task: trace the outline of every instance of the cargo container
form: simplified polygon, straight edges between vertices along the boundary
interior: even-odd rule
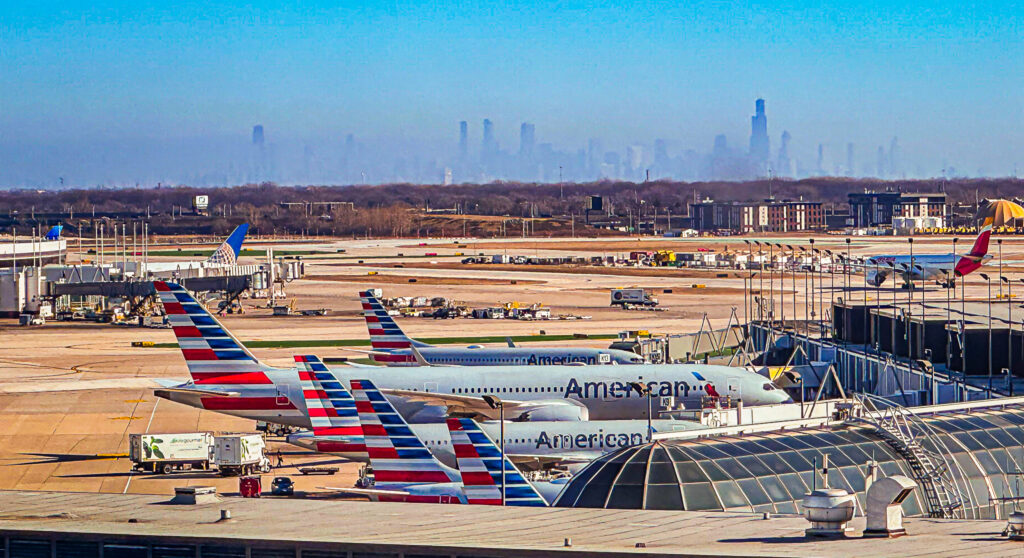
[[[262,434],[244,433],[240,434],[217,435],[214,440],[214,461],[222,476],[250,475],[255,472],[269,472],[271,468],[270,461],[265,455],[265,441]]]
[[[611,306],[617,306],[629,307],[636,306],[658,306],[658,299],[647,292],[643,289],[637,288],[630,288],[628,289],[612,289],[611,294]]]

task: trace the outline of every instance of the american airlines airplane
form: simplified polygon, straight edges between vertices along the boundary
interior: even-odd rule
[[[695,364],[667,364],[627,366],[429,366],[402,368],[372,367],[336,367],[339,376],[366,378],[379,385],[409,422],[442,422],[449,413],[495,420],[500,414],[480,400],[485,393],[503,398],[503,415],[508,421],[545,420],[634,419],[647,418],[648,397],[638,395],[629,383],[638,381],[652,398],[656,410],[672,406],[699,407],[705,396],[729,396],[748,405],[756,405],[792,402],[788,395],[764,377],[741,368]],[[309,428],[310,424],[297,368],[274,368],[261,363],[236,339],[194,297],[178,284],[155,280],[154,285],[179,344],[192,378],[187,383],[161,382],[165,387],[155,390],[154,395],[194,407],[252,419]]]
[[[949,254],[915,254],[912,259],[910,255],[882,255],[869,258],[864,265],[865,281],[871,286],[879,286],[891,275],[898,275],[908,285],[915,281],[941,280],[949,286],[956,276],[962,277],[978,269],[993,257],[987,254],[992,228],[991,224],[986,224],[981,230],[970,251],[966,255]]]
[[[373,475],[373,482],[369,487],[341,488],[327,488],[340,493],[365,496],[374,501],[430,503],[450,503],[545,507],[550,505],[564,486],[567,479],[551,482],[529,482],[471,419],[450,418],[445,421],[451,443],[455,449],[457,469],[442,464],[412,431],[409,426],[384,395],[368,380],[351,380],[355,411],[362,429]],[[317,380],[309,381],[317,389]]]
[[[393,319],[372,291],[361,291],[359,295],[370,336],[373,360],[392,366],[415,365],[424,363],[466,366],[589,364],[641,364],[645,361],[640,355],[624,350],[572,347],[517,347],[509,341],[509,347],[487,347],[476,345],[465,347],[438,347],[409,338]]]
[[[586,463],[606,453],[622,447],[641,444],[648,441],[648,424],[646,420],[597,420],[583,421],[505,422],[503,429],[499,422],[485,422],[478,425],[491,439],[499,439],[503,430],[506,455],[518,466],[531,469],[549,468],[554,466],[567,467]],[[353,397],[342,380],[315,356],[295,356],[312,430],[289,435],[286,441],[304,449],[337,455],[355,461],[367,462],[368,456]],[[447,425],[438,423],[410,424],[411,430],[443,464],[454,467],[456,460]],[[700,424],[690,421],[658,419],[651,421],[652,432],[673,431],[701,428]]]

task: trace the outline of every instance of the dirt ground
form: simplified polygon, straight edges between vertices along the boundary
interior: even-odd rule
[[[322,251],[324,258],[306,258],[306,278],[287,284],[287,295],[297,309],[330,308],[330,315],[319,317],[273,317],[265,300],[243,299],[246,314],[225,316],[223,323],[241,340],[316,340],[367,339],[357,291],[381,286],[386,296],[444,296],[472,307],[493,306],[502,302],[543,303],[556,316],[574,316],[588,319],[538,321],[399,318],[399,324],[413,337],[455,337],[618,332],[643,329],[658,333],[685,333],[697,331],[706,315],[714,327],[723,327],[733,314],[743,321],[746,272],[694,273],[676,270],[621,268],[546,268],[539,274],[536,266],[462,265],[454,252],[474,253],[500,249],[512,255],[598,255],[609,249],[628,251],[639,246],[628,242],[582,241],[475,242],[471,239],[385,240],[278,242],[276,248]],[[173,487],[189,484],[215,485],[223,491],[236,492],[237,481],[198,473],[175,475],[131,475],[126,455],[128,434],[135,432],[253,431],[254,423],[154,398],[155,378],[184,381],[188,375],[178,348],[131,347],[132,341],[175,342],[172,331],[85,323],[50,323],[41,327],[17,327],[12,320],[0,320],[0,423],[0,489],[29,489],[170,494]],[[818,276],[812,291],[807,276],[786,274],[784,286],[763,274],[754,280],[754,287],[773,297],[788,315],[802,317],[812,303],[817,306],[830,299],[830,283],[838,295],[855,300],[892,299],[891,282],[878,289],[864,287],[863,278],[853,277],[845,294],[843,277]],[[287,466],[282,472],[296,480],[300,492],[326,485],[351,486],[359,466],[271,441],[272,452],[282,449]],[[663,312],[630,311],[609,307],[610,288],[640,286],[656,291]],[[857,238],[850,251],[858,255],[906,252],[906,243],[888,239]],[[1013,238],[1002,243],[1004,270],[1015,283],[1024,258],[1024,241]],[[295,463],[338,464],[341,476],[308,478],[296,474]],[[291,366],[296,349],[254,349],[255,355],[273,365]],[[323,357],[359,357],[363,354],[341,347],[301,348]],[[968,276],[968,296],[981,296],[987,288],[978,273]],[[913,296],[944,300],[946,291],[932,284]],[[579,340],[565,343],[607,347],[608,341]],[[987,272],[998,275],[999,258],[987,264]],[[663,239],[644,239],[642,246],[659,245]],[[700,282],[707,288],[695,289],[689,285]],[[896,290],[896,297],[906,298],[906,291]],[[682,242],[693,247],[700,239]],[[249,256],[241,263],[257,263]],[[401,260],[405,268],[391,267]]]

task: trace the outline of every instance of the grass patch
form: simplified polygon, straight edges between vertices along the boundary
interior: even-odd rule
[[[365,346],[370,344],[369,339],[345,339],[341,340],[289,340],[271,341],[267,340],[247,341],[241,341],[246,346],[252,348],[288,348]],[[419,341],[435,345],[462,344],[504,343],[507,336],[484,336],[477,337],[420,338]],[[556,341],[564,341],[578,339],[618,339],[616,334],[590,334],[585,337],[579,337],[572,335],[540,335],[510,336],[514,342]],[[178,343],[157,343],[152,346],[158,348],[176,348]]]

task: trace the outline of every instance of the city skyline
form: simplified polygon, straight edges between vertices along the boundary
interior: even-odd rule
[[[853,175],[869,176],[892,166],[883,159],[896,152],[906,177],[942,176],[944,168],[964,176],[1011,176],[1024,156],[1024,105],[1016,99],[1024,84],[1021,11],[1001,2],[966,7],[952,2],[829,2],[815,7],[793,0],[768,7],[700,2],[683,5],[613,5],[470,2],[456,6],[360,1],[339,5],[315,1],[296,8],[266,2],[165,5],[115,0],[109,3],[23,3],[0,7],[0,73],[0,187],[52,187],[63,177],[65,185],[185,183],[217,185],[261,175],[285,183],[343,183],[354,179],[381,182],[408,176],[414,181],[443,182],[453,152],[459,157],[458,122],[467,121],[466,157],[482,148],[482,120],[492,121],[491,149],[518,154],[523,122],[533,125],[532,157],[547,149],[576,157],[582,148],[592,168],[609,152],[636,167],[688,153],[711,154],[722,135],[727,149],[751,155],[750,125],[761,121],[750,106],[757,97],[768,101],[766,134],[757,139],[757,162],[766,168],[836,172],[854,163]],[[267,166],[252,172],[250,133],[254,125],[264,125]],[[342,155],[349,174],[338,175]],[[566,181],[585,177],[563,172]],[[358,172],[347,161],[359,157]]]

